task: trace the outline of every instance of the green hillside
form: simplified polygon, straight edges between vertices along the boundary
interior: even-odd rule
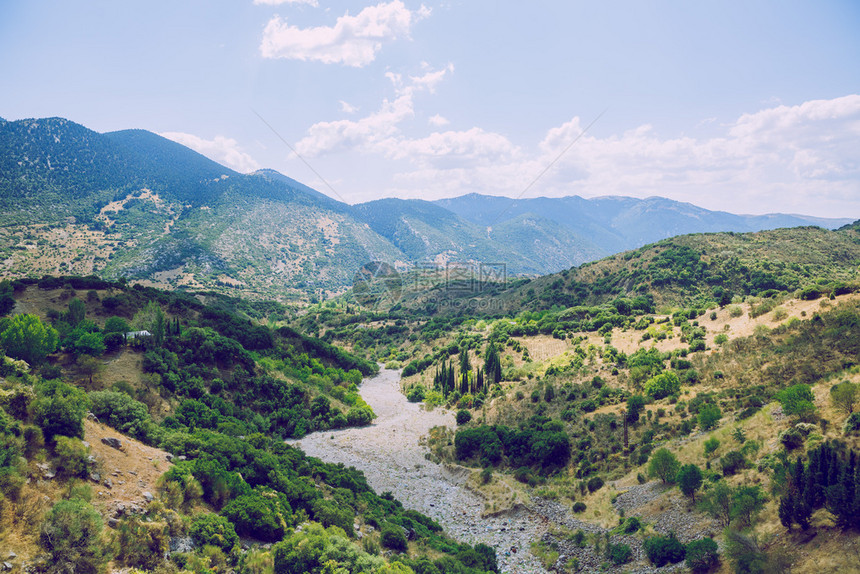
[[[302,572],[355,567],[368,572],[458,572],[474,574],[497,571],[494,550],[486,545],[469,546],[451,541],[434,521],[404,507],[388,493],[374,493],[360,471],[311,459],[282,440],[315,431],[370,424],[374,415],[356,391],[363,375],[375,373],[376,365],[287,327],[269,328],[240,313],[277,318],[285,309],[277,304],[256,304],[212,294],[195,297],[81,277],[45,277],[39,281],[3,282],[4,299],[12,295],[17,312],[0,319],[0,345],[7,355],[0,358],[0,439],[2,443],[0,528],[10,559],[21,560],[43,571],[103,571],[108,567],[177,572],[250,571],[265,564],[279,572]],[[187,538],[184,548],[171,548],[171,539]],[[111,501],[95,495],[96,487],[110,491]],[[141,495],[136,489],[140,483],[151,489]],[[126,338],[128,330],[149,332]]]

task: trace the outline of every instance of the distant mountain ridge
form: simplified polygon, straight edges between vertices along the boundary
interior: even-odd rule
[[[438,200],[435,203],[474,223],[491,227],[520,215],[533,214],[556,222],[588,238],[607,254],[633,249],[673,236],[698,233],[730,231],[739,232],[750,232],[787,227],[795,227],[812,225],[834,229],[851,222],[853,218],[831,219],[789,214],[741,215],[703,209],[692,204],[659,197],[640,199],[618,196],[610,196],[587,199],[577,196],[554,198],[543,197],[519,199],[471,194],[458,197]]]
[[[838,227],[851,222],[789,215],[741,216],[708,210],[662,198],[539,198],[518,200],[473,194],[437,201],[383,199],[350,206],[274,170],[263,169],[251,174],[240,174],[180,144],[144,130],[125,130],[101,134],[61,117],[0,122],[0,272],[8,276],[55,274],[91,274],[149,281],[157,286],[220,289],[243,295],[288,298],[339,292],[349,286],[356,271],[368,261],[381,260],[403,267],[426,263],[502,263],[510,274],[541,275],[565,269],[676,234],[712,231],[742,231],[810,224]]]

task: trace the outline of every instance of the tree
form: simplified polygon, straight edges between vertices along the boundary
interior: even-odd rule
[[[124,334],[131,330],[127,321],[124,318],[113,316],[106,320],[103,330],[104,333],[119,333]]]
[[[653,453],[649,462],[648,472],[650,476],[659,478],[665,483],[673,483],[678,473],[680,464],[674,454],[662,447]]]
[[[103,369],[104,365],[99,360],[92,356],[84,354],[79,357],[77,363],[82,374],[88,377],[90,388],[93,384],[93,378]]]
[[[72,350],[79,357],[83,355],[98,356],[104,353],[106,348],[102,335],[98,333],[84,333],[74,342]]]
[[[239,540],[232,523],[222,516],[208,513],[204,513],[195,517],[189,530],[189,534],[198,546],[211,545],[221,548],[224,552],[228,553],[238,544]]]
[[[79,298],[72,298],[68,305],[68,311],[65,315],[66,320],[73,329],[84,320],[86,313],[86,306]]]
[[[850,415],[857,403],[858,399],[858,385],[849,381],[844,381],[830,388],[831,401],[834,407],[845,412],[846,414]]]
[[[51,441],[55,435],[60,435],[83,438],[83,419],[90,405],[89,397],[80,389],[57,380],[51,380],[36,384],[37,398],[31,402],[30,409],[33,421],[41,427],[46,441]]]
[[[96,574],[102,572],[106,566],[107,558],[100,543],[100,537],[103,525],[100,515],[91,505],[77,498],[62,500],[53,506],[42,525],[40,533],[40,543],[51,556],[50,572],[55,573]]]
[[[154,301],[150,301],[144,308],[135,315],[132,321],[132,327],[137,330],[146,330],[150,332],[156,346],[161,346],[165,336],[166,320],[164,313],[160,306]]]
[[[723,527],[728,526],[731,520],[732,496],[733,492],[731,487],[723,480],[720,480],[703,494],[699,503],[699,508],[717,520]]]
[[[705,572],[716,566],[719,560],[719,553],[717,544],[712,538],[704,538],[703,539],[692,541],[686,547],[686,564],[688,568],[694,572]]]
[[[699,425],[702,430],[709,430],[716,426],[722,417],[721,409],[715,404],[711,403],[707,403],[700,408],[698,416],[698,421]]]
[[[755,486],[740,486],[732,493],[732,506],[731,511],[732,521],[736,523],[743,528],[750,527],[766,502],[766,498],[757,485]]]
[[[58,332],[52,327],[44,324],[38,316],[30,314],[22,314],[13,317],[0,323],[0,341],[8,356],[26,361],[29,365],[37,365],[42,363],[48,355],[56,350],[59,337]]]
[[[644,389],[646,393],[656,399],[663,398],[676,393],[680,390],[680,381],[677,375],[673,372],[663,372],[649,379],[645,382]]]
[[[635,425],[639,420],[640,414],[644,408],[646,403],[645,397],[641,395],[631,395],[627,401],[627,413],[626,417],[628,422]]]
[[[667,537],[659,536],[648,538],[644,541],[643,548],[650,561],[658,568],[670,563],[677,563],[684,559],[686,552],[684,545],[679,542],[673,532]]]
[[[797,384],[779,391],[776,395],[776,399],[781,403],[784,413],[789,416],[795,417],[799,420],[808,422],[814,419],[815,413],[814,397],[810,387],[804,384]]]
[[[683,494],[695,501],[695,494],[702,484],[702,474],[698,466],[691,464],[686,464],[678,471],[676,479]]]

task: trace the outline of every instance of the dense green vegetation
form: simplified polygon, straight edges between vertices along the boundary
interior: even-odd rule
[[[19,496],[27,475],[22,456],[51,460],[63,480],[87,476],[94,468],[83,439],[83,420],[89,411],[104,424],[179,457],[158,483],[158,497],[141,516],[127,515],[114,525],[118,545],[104,545],[102,519],[90,503],[91,489],[70,485],[70,497],[54,504],[41,527],[41,544],[55,563],[74,571],[100,573],[111,557],[121,565],[151,569],[165,567],[168,537],[187,533],[196,543],[196,552],[171,554],[173,566],[201,573],[231,567],[244,572],[261,551],[247,552],[238,544],[239,536],[276,544],[270,554],[277,572],[327,572],[336,567],[345,572],[455,572],[477,574],[497,571],[494,550],[482,545],[473,547],[452,542],[431,519],[405,508],[388,494],[375,494],[360,471],[321,462],[284,443],[282,438],[317,430],[369,423],[374,414],[356,392],[363,375],[375,372],[376,365],[290,328],[270,329],[219,307],[208,306],[189,296],[66,277],[58,282],[68,308],[49,314],[60,337],[41,360],[40,375],[23,364],[3,357],[4,382],[0,415],[0,490],[10,501]],[[112,334],[122,335],[116,348],[91,344],[86,353],[136,353],[142,361],[146,386],[137,388],[125,382],[89,393],[64,381],[63,369],[54,364],[57,350],[71,356],[78,354],[83,336],[105,343]],[[8,323],[24,318],[39,336],[53,328],[37,316],[15,316]],[[157,420],[150,413],[154,398],[171,406],[171,415]],[[57,279],[46,278],[23,285],[30,289],[57,289]],[[373,527],[380,535],[357,540],[354,525]],[[151,334],[127,340],[123,333],[130,326]],[[77,298],[73,284],[91,289],[85,298]],[[397,552],[387,558],[380,555],[382,547]],[[14,339],[5,350],[15,350]]]

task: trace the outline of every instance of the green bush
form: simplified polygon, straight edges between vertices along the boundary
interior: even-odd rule
[[[629,545],[623,544],[610,544],[607,549],[607,555],[611,562],[616,565],[620,565],[629,562],[632,558],[632,551]]]
[[[226,553],[230,553],[237,544],[239,540],[238,536],[232,523],[222,516],[208,513],[203,513],[194,518],[188,533],[194,541],[196,545],[200,546],[209,545],[215,546],[221,549]]]
[[[677,474],[676,479],[682,492],[686,496],[694,499],[696,491],[702,486],[702,473],[698,466],[691,464],[686,464],[681,467]]]
[[[784,413],[789,416],[796,417],[799,421],[809,422],[814,420],[815,414],[814,396],[809,385],[801,384],[797,384],[779,391],[776,395],[776,399],[781,403]]]
[[[403,552],[407,551],[407,539],[402,527],[390,524],[386,524],[382,529],[381,536],[381,542],[383,546],[392,550]]]
[[[572,507],[572,511],[575,513],[579,513],[584,512],[587,508],[586,504],[580,501],[574,503]]]
[[[720,445],[720,441],[715,437],[711,437],[703,443],[705,456],[708,456],[714,452],[718,449]]]
[[[239,496],[230,501],[221,511],[221,515],[228,519],[234,526],[238,535],[250,537],[269,542],[274,542],[282,539],[286,529],[292,522],[291,510],[286,500],[281,501],[276,493],[256,490],[249,494]]]
[[[89,398],[82,390],[58,380],[51,380],[36,384],[37,397],[30,405],[33,422],[41,427],[46,441],[52,441],[56,435],[60,435],[83,438],[83,420],[90,406]]]
[[[592,493],[600,489],[604,484],[603,478],[598,477],[593,477],[587,481],[587,487],[588,491]]]
[[[84,477],[88,474],[89,464],[88,458],[89,450],[80,439],[72,437],[57,436],[54,451],[57,456],[57,470],[60,475],[66,477]]]
[[[91,404],[91,412],[98,418],[99,422],[106,424],[123,433],[151,445],[159,444],[163,432],[152,420],[146,406],[123,392],[111,391],[97,391],[89,393]]]
[[[665,483],[674,483],[680,467],[680,464],[674,454],[667,449],[661,448],[654,452],[649,460],[648,472],[650,476],[659,478]]]
[[[723,456],[720,460],[722,471],[724,476],[728,476],[736,474],[740,470],[746,467],[747,461],[741,452],[737,451],[730,451]]]
[[[705,572],[716,566],[719,561],[719,553],[717,544],[712,538],[704,538],[702,539],[693,541],[686,545],[686,564],[688,568],[694,572]]]
[[[312,515],[313,519],[321,523],[326,527],[332,526],[336,526],[340,528],[346,533],[351,536],[353,535],[354,525],[354,513],[351,507],[344,505],[340,505],[332,500],[317,499],[312,506]]]
[[[680,381],[677,375],[672,372],[663,372],[647,380],[644,386],[644,392],[656,399],[660,399],[678,393],[680,389]]]
[[[457,412],[456,417],[456,421],[458,425],[467,424],[472,418],[471,412],[465,409],[462,409]]]
[[[844,424],[844,429],[846,433],[860,431],[860,412],[855,412],[850,415],[846,420]]]
[[[372,410],[369,406],[354,406],[349,409],[346,416],[349,425],[354,426],[366,426],[370,424],[374,418],[374,414]]]
[[[425,389],[423,385],[417,384],[412,384],[409,388],[406,394],[408,401],[415,403],[423,401],[425,397]]]
[[[670,563],[674,564],[684,560],[686,552],[684,545],[679,542],[673,533],[666,537],[659,536],[649,538],[644,541],[643,547],[648,558],[658,568]]]
[[[707,403],[700,408],[698,415],[698,421],[699,425],[702,430],[709,430],[715,427],[719,422],[722,417],[722,410],[715,404],[711,403]]]
[[[779,437],[780,441],[788,451],[793,450],[802,446],[804,442],[804,438],[800,431],[792,427],[782,432]]]
[[[51,509],[41,527],[39,540],[41,545],[49,554],[55,572],[72,572],[84,574],[97,574],[103,571],[108,558],[101,544],[102,519],[97,511],[88,503],[78,498],[58,501]]]

